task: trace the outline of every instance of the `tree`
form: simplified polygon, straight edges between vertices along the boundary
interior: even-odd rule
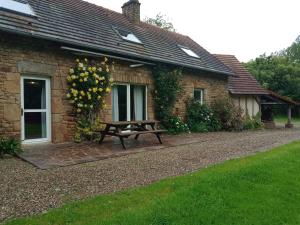
[[[300,63],[300,34],[298,37],[292,45],[285,50],[285,55],[293,62]]]
[[[282,55],[283,54],[276,53],[268,56],[264,54],[255,59],[245,64],[247,68],[256,78],[260,82],[262,86],[268,89],[278,93],[284,96],[287,96],[297,101],[300,101],[300,63],[297,62],[297,59],[293,60],[287,56],[287,53]]]
[[[166,30],[176,32],[176,31],[172,23],[172,22],[168,21],[170,20],[166,18],[166,16],[160,13],[158,13],[155,18],[146,17],[143,21],[149,24],[157,26]]]

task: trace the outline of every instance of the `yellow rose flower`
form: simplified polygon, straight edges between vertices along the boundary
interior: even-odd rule
[[[106,68],[106,72],[109,73],[110,72],[109,68]]]
[[[71,76],[67,76],[67,80],[68,82],[72,81],[72,80]]]
[[[73,83],[72,86],[75,87],[76,87],[76,83]]]
[[[100,100],[101,98],[101,96],[98,96],[97,99]]]
[[[77,78],[77,76],[73,75],[71,77],[73,80]]]
[[[78,59],[76,59],[76,62],[79,63],[81,61]]]
[[[102,69],[101,66],[100,68],[99,66],[98,71],[100,71],[101,73]]]
[[[78,66],[81,68],[83,68],[83,63],[79,63]]]
[[[86,78],[84,78],[84,80],[86,83],[88,79]]]
[[[97,88],[94,88],[92,89],[95,94],[97,92]]]
[[[95,67],[93,67],[92,70],[94,72],[98,69]]]
[[[69,93],[65,96],[68,98],[72,97],[71,96]]]
[[[106,88],[106,92],[109,93],[111,92],[111,89],[110,88]]]
[[[83,91],[82,91],[79,93],[83,96],[85,96],[85,92]]]
[[[74,69],[71,68],[69,71],[71,75],[72,74],[74,73]]]
[[[110,82],[114,82],[114,79],[112,78],[109,79]]]
[[[87,90],[90,92],[93,90],[90,88]]]
[[[81,111],[81,109],[77,109],[77,113],[80,113]]]
[[[82,83],[83,81],[83,79],[78,80]]]
[[[88,62],[88,60],[89,59],[85,58],[85,62]]]
[[[97,79],[96,81],[95,81],[97,85],[99,82]]]
[[[104,90],[101,88],[99,88],[98,91],[101,92]]]

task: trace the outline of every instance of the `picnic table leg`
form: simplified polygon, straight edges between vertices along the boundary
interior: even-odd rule
[[[126,146],[125,146],[123,137],[119,137],[120,139],[121,145],[122,143],[123,149],[127,150],[126,149]]]
[[[110,128],[109,124],[108,126],[107,124],[105,129],[101,134],[101,140],[100,138],[99,143],[100,145],[103,141]]]
[[[163,144],[159,133],[154,134],[156,135],[161,145],[162,144]]]

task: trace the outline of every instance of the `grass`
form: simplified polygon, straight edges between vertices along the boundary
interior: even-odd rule
[[[28,218],[19,219],[5,223],[9,225],[22,225],[26,224],[39,225],[59,225],[70,224],[79,225],[83,224],[94,225],[110,225],[114,224],[123,225],[223,225],[279,225],[300,224],[300,142],[295,142],[270,151],[242,159],[232,160],[188,175],[167,179],[148,186],[109,195],[100,196],[89,200],[69,204],[61,208],[52,210],[45,214]]]
[[[287,123],[287,116],[281,115],[276,115],[274,118],[275,122],[282,123]],[[292,117],[292,123],[299,124],[300,124],[300,117]]]

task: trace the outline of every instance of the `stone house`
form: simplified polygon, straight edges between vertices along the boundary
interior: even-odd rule
[[[216,97],[229,95],[228,86],[230,77],[234,72],[190,38],[180,34],[167,31],[140,21],[140,4],[138,0],[130,0],[122,6],[123,13],[118,13],[81,0],[7,0],[0,3],[0,136],[19,136],[24,143],[46,142],[61,143],[73,140],[75,121],[71,106],[66,98],[67,83],[66,77],[76,58],[83,57],[99,60],[106,56],[115,60],[115,70],[112,75],[116,83],[111,95],[107,97],[108,108],[103,112],[103,120],[133,120],[154,119],[154,109],[152,95],[154,87],[150,68],[159,63],[176,66],[183,68],[183,94],[179,96],[175,111],[180,116],[185,117],[185,101],[192,97],[209,104]]]

